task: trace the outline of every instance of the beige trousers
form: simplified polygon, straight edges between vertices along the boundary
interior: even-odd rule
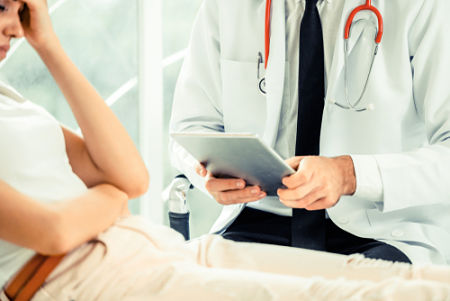
[[[418,266],[367,259],[359,255],[347,256],[269,245],[230,242],[214,235],[205,236],[188,244],[184,243],[180,235],[166,227],[151,224],[137,217],[131,217],[120,221],[99,236],[97,241],[85,244],[69,254],[50,276],[44,286],[34,297],[33,301],[52,300],[64,301],[125,300],[210,300],[214,301],[237,300],[379,300],[450,300],[450,268],[434,266]]]

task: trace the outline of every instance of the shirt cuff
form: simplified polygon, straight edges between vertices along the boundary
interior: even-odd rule
[[[356,190],[353,196],[365,200],[374,202],[378,209],[382,210],[383,206],[383,187],[381,175],[377,162],[374,156],[366,155],[350,155],[353,161],[356,179]]]

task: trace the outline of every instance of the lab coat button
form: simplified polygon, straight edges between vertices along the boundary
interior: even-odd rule
[[[401,230],[400,230],[396,229],[398,230],[393,230],[391,233],[392,236],[395,237],[400,237],[404,235],[404,232]]]
[[[349,218],[345,217],[341,218],[337,221],[341,224],[344,225],[349,223],[350,222]]]

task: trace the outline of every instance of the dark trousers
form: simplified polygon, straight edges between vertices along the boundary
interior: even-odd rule
[[[246,207],[232,224],[228,228],[222,236],[227,239],[243,242],[253,242],[280,245],[287,246],[291,246],[291,217],[281,216]],[[371,239],[362,238],[351,234],[341,229],[334,224],[331,219],[326,219],[326,251],[339,254],[347,255],[357,253],[363,254],[366,258],[382,259],[397,262],[411,263],[406,255],[396,248],[388,244]]]

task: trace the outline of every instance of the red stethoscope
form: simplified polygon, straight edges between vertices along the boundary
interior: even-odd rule
[[[350,14],[345,26],[344,39],[347,43],[350,37],[351,27],[354,19],[357,14],[363,11],[369,11],[373,12],[376,16],[378,21],[378,29],[377,34],[375,38],[375,42],[378,46],[381,42],[383,34],[383,18],[381,14],[377,8],[372,5],[372,0],[366,0],[366,3],[354,9]],[[267,67],[270,51],[271,24],[271,4],[272,0],[266,0],[265,23],[265,53],[264,68],[267,69]],[[266,94],[265,87],[265,78],[262,78],[259,82],[259,89],[261,93]],[[263,59],[261,54],[259,52],[258,59],[258,78],[260,73],[259,67]]]

